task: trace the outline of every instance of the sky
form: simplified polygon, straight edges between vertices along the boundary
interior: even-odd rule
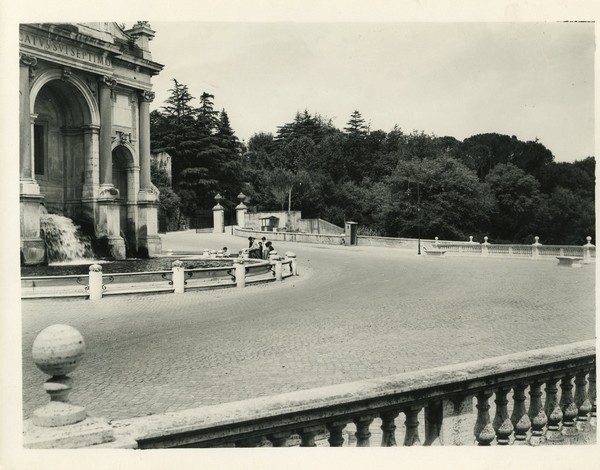
[[[397,125],[405,132],[416,130],[440,136],[450,135],[460,140],[475,134],[490,132],[513,135],[524,141],[537,139],[552,151],[557,161],[572,161],[594,154],[594,67],[595,39],[593,23],[524,23],[520,22],[468,23],[413,22],[409,23],[187,22],[154,22],[150,25],[157,33],[150,45],[154,60],[165,65],[163,72],[153,79],[156,97],[152,105],[155,110],[163,105],[175,78],[188,86],[191,93],[196,98],[206,91],[214,95],[215,110],[226,109],[237,136],[246,141],[256,132],[276,132],[277,127],[293,120],[296,112],[306,110],[332,119],[335,126],[342,130],[354,110],[358,110],[373,130],[381,129],[387,132]]]

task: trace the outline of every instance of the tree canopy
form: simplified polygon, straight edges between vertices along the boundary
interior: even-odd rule
[[[233,196],[242,190],[256,210],[301,210],[304,217],[320,217],[339,225],[351,219],[370,232],[385,236],[415,237],[420,230],[422,238],[466,239],[471,235],[480,241],[486,235],[494,242],[532,243],[534,235],[539,235],[543,243],[584,243],[587,235],[594,236],[595,159],[592,155],[572,163],[555,162],[552,152],[537,140],[521,141],[516,136],[491,133],[473,135],[461,141],[451,136],[438,136],[415,130],[407,133],[397,124],[391,130],[371,129],[358,109],[351,113],[342,129],[335,128],[331,119],[306,110],[296,113],[291,121],[278,126],[275,133],[261,130],[252,135],[246,148],[236,136],[227,112],[214,110],[215,96],[205,92],[198,97],[198,107],[186,86],[174,80],[171,95],[161,110],[151,113],[153,150],[164,150],[172,154],[174,189],[184,215],[191,217],[196,209],[210,209],[217,191]]]

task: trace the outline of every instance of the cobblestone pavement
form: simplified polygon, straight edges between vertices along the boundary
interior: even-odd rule
[[[36,334],[50,324],[66,323],[82,331],[88,349],[80,367],[70,375],[75,379],[71,402],[85,405],[90,414],[111,419],[139,416],[365,379],[595,338],[594,265],[578,269],[558,268],[555,262],[480,258],[426,258],[404,250],[366,247],[340,247],[276,242],[278,252],[292,250],[298,254],[299,276],[282,282],[237,289],[101,299],[98,303],[85,300],[29,300],[22,303],[23,409],[25,417],[48,400],[41,386],[47,377],[36,368],[31,359],[31,347]],[[166,235],[162,248],[178,250],[228,247],[235,251],[245,246],[245,239],[229,236],[187,232]]]

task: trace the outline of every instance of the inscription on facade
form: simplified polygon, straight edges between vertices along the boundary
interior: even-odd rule
[[[20,43],[25,44],[48,51],[60,54],[69,57],[95,64],[107,66],[112,66],[109,58],[93,52],[88,51],[82,48],[61,43],[61,42],[27,33],[20,33]]]

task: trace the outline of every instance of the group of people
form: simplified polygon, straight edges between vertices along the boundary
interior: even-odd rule
[[[248,252],[250,258],[268,260],[270,254],[274,249],[271,241],[267,241],[265,237],[262,237],[261,241],[256,242],[256,238],[252,237],[248,237],[249,243]]]

